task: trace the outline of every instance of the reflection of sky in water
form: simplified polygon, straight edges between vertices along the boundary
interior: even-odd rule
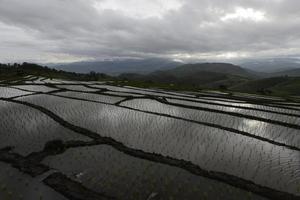
[[[9,98],[22,95],[30,94],[30,92],[27,92],[16,89],[3,87],[0,87],[0,98]]]
[[[290,181],[298,178],[293,172],[299,169],[299,152],[290,150],[251,138],[242,136],[222,130],[180,120],[165,117],[142,113],[117,107],[50,96],[40,96],[22,98],[28,101],[46,107],[71,123],[94,131],[103,136],[109,136],[121,142],[130,147],[144,150],[145,151],[158,153],[180,159],[188,160],[204,168],[211,170],[221,171],[255,181],[256,183],[297,194],[296,184],[289,185]],[[206,120],[215,123],[224,123],[230,127],[239,127],[241,122],[246,130],[251,129],[254,134],[264,134],[260,131],[272,126],[274,131],[274,125],[267,126],[259,121],[259,127],[255,128],[256,124],[243,124],[238,118],[234,121],[231,117],[226,115],[226,117],[201,111],[193,111],[186,109],[171,107],[156,103],[155,101],[143,101],[140,103],[136,102],[131,106],[136,106],[145,110],[149,109],[159,112],[167,113],[188,118]],[[284,161],[287,155],[291,160],[288,168]]]
[[[259,135],[271,139],[275,139],[280,142],[300,147],[300,143],[299,130],[263,122],[259,121],[222,114],[203,111],[189,109],[166,105],[153,100],[138,99],[122,103],[122,105],[143,110],[152,111],[160,113],[170,114],[188,119],[205,122],[221,125],[225,127],[228,127],[247,132],[255,135]],[[261,117],[266,118],[265,113],[259,113]],[[234,111],[240,113],[242,112],[240,108]]]
[[[0,101],[0,141],[0,149],[9,146],[15,146],[15,151],[23,155],[26,155],[33,152],[42,150],[46,142],[50,140],[59,139],[65,140],[76,139],[86,140],[87,138],[65,128],[61,126],[56,122],[46,115],[36,110],[29,107],[17,104]]]
[[[94,89],[86,87],[79,85],[60,85],[56,87],[61,88],[63,88],[71,90],[82,91],[98,91],[98,89]]]
[[[84,93],[76,92],[63,92],[59,93],[59,96],[72,97],[83,99],[85,99],[90,100],[103,102],[108,103],[115,103],[120,101],[124,99],[125,98],[115,97],[108,96],[97,94]]]
[[[246,103],[244,101],[229,99],[224,98],[220,97],[204,97],[192,98],[185,94],[170,92],[165,92],[166,94],[158,93],[153,90],[145,89],[140,90],[138,87],[136,91],[133,87],[118,87],[105,85],[101,85],[100,88],[105,88],[109,89],[113,91],[128,92],[137,92],[142,94],[146,94],[162,96],[169,97],[175,97],[172,95],[168,95],[168,94],[172,94],[183,95],[187,97],[181,97],[179,98],[190,100],[197,101],[197,98],[200,101],[204,101],[212,103],[219,103],[228,105],[239,106],[262,109],[266,110],[282,112],[287,113],[300,114],[300,111],[293,110],[289,110],[275,107],[258,105]],[[199,105],[202,103],[197,103],[193,102],[185,101],[180,100],[168,99],[169,101],[174,102],[181,103],[189,105]],[[198,93],[201,94],[205,95],[208,93]],[[250,95],[251,98],[254,95]]]
[[[300,115],[300,111],[294,110],[285,109],[276,107],[272,107],[268,106],[258,105],[246,103],[231,103],[222,101],[222,99],[218,99],[221,101],[210,100],[206,100],[201,98],[199,100],[211,103],[216,103],[234,106],[240,106],[248,108],[253,108],[260,109],[268,111],[273,111],[285,113],[296,114]],[[180,100],[168,99],[169,102],[177,103],[186,105],[199,106],[206,107],[210,107],[216,109],[225,110],[230,109],[230,107],[226,107],[213,105],[205,104],[196,102],[186,101]],[[255,113],[259,112],[261,111],[248,111],[246,112]],[[271,117],[275,115],[273,114],[267,114],[271,116],[268,117]],[[192,100],[195,101],[195,99]]]
[[[260,122],[258,121],[246,119],[245,118],[242,122],[242,126],[245,126],[251,129],[255,129],[259,124],[260,126]]]
[[[35,92],[48,92],[58,90],[55,88],[53,88],[41,85],[22,85],[18,86],[15,86],[13,87],[23,89]]]
[[[102,146],[72,149],[61,155],[53,157],[47,158],[44,162],[52,167],[60,170],[74,178],[71,174],[76,174],[84,171],[84,173],[80,180],[83,184],[95,191],[101,191],[108,194],[113,194],[120,199],[126,199],[145,200],[150,194],[154,192],[158,194],[157,199],[169,199],[180,200],[185,199],[194,200],[203,198],[225,200],[241,199],[248,193],[220,182],[194,175],[186,171],[179,168],[132,157],[117,151],[114,149],[103,144]],[[263,199],[252,194],[250,199]]]
[[[233,112],[247,115],[261,117],[261,118],[270,119],[274,120],[281,121],[294,124],[300,124],[300,120],[299,117],[296,117],[278,114],[270,113],[261,111],[249,110],[237,108],[227,107],[223,106],[211,105],[199,103],[182,101],[174,100],[170,100],[170,102],[172,102],[182,104],[192,105],[192,106],[209,108],[224,111],[229,112]],[[253,108],[254,106],[255,105],[251,106],[248,106]],[[265,110],[264,107],[263,110]],[[298,113],[299,115],[300,113],[300,112]]]

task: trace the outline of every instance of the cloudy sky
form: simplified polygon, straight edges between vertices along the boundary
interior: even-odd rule
[[[135,58],[164,57],[178,60],[199,59],[207,59],[212,60],[260,57],[300,57],[300,0],[295,0],[0,0],[0,62],[20,62],[24,61],[41,62],[68,62],[86,60],[97,60],[119,58]]]

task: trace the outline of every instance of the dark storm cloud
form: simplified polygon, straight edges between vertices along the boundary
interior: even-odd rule
[[[300,1],[295,0],[163,0],[51,0],[0,0],[0,61],[21,60],[30,60],[42,62],[54,62],[121,57],[167,57],[177,59],[217,59],[262,56],[287,56],[300,54]]]

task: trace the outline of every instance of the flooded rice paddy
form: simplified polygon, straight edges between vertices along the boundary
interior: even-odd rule
[[[0,199],[83,199],[163,200],[168,199],[184,200],[209,199],[300,199],[300,104],[287,102],[282,99],[249,95],[229,95],[225,93],[211,93],[207,92],[191,93],[184,93],[132,87],[122,87],[107,85],[102,82],[80,82],[28,77],[24,83],[0,84]]]

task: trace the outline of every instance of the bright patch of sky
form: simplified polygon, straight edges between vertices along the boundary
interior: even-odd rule
[[[247,8],[237,7],[234,12],[226,14],[226,15],[221,18],[222,21],[234,21],[236,20],[241,21],[245,21],[245,20],[257,22],[263,21],[267,20],[267,19],[264,12],[252,9],[253,8]]]
[[[120,12],[125,15],[128,16],[135,18],[149,18],[154,17],[161,18],[168,12],[173,10],[177,10],[182,6],[182,2],[178,0],[104,0],[102,1],[96,1],[94,5],[98,11],[102,12],[104,10],[113,10],[117,12]]]

